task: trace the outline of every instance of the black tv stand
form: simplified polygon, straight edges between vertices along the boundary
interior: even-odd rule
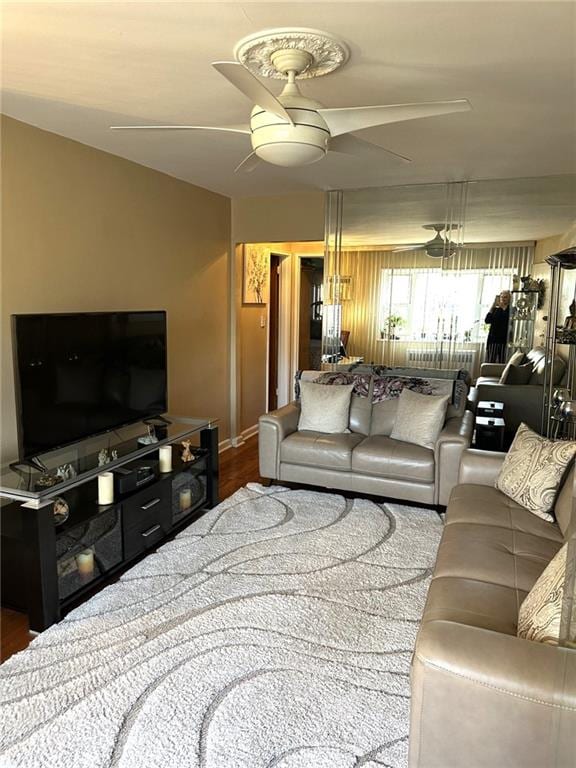
[[[175,535],[193,520],[218,503],[218,428],[208,420],[175,420],[166,427],[168,434],[157,443],[143,447],[137,444],[138,425],[134,425],[130,440],[116,443],[121,456],[104,466],[97,466],[98,452],[88,454],[78,448],[77,475],[60,481],[51,487],[38,487],[34,481],[50,470],[39,469],[37,463],[15,464],[12,475],[3,475],[2,497],[15,500],[0,509],[2,605],[28,612],[30,629],[38,632],[44,630],[123,572],[126,568]],[[161,474],[125,493],[116,492],[112,504],[98,505],[98,474],[136,463],[156,462],[161,445],[172,445],[172,470]],[[62,500],[69,507],[68,517],[57,524],[55,517],[56,507]],[[183,440],[192,440],[192,461],[182,462]],[[57,464],[60,457],[45,456],[46,462]]]

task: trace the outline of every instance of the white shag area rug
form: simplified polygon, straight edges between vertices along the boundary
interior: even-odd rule
[[[34,640],[30,647],[1,666],[0,765],[13,767],[136,768],[404,768],[407,763],[409,716],[409,665],[443,523],[434,511],[361,499],[347,500],[340,495],[251,484],[220,504],[126,574]]]

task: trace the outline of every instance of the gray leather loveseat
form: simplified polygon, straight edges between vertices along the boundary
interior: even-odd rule
[[[433,449],[391,439],[398,402],[397,396],[374,403],[374,389],[379,379],[375,376],[366,376],[362,382],[361,393],[352,395],[349,419],[349,433],[331,434],[298,430],[300,408],[298,400],[259,419],[259,452],[260,476],[278,481],[295,482],[430,504],[445,505],[457,480],[461,453],[470,445],[473,428],[473,413],[465,411],[467,387],[464,381],[449,382],[454,388],[453,402],[448,407],[445,425]],[[312,381],[318,380],[319,371],[304,371],[301,379]]]
[[[504,403],[504,415],[507,432],[515,432],[522,421],[539,432],[541,425],[541,417],[544,388],[545,350],[540,347],[536,347],[526,354],[525,364],[533,367],[527,384],[501,384],[500,379],[505,368],[504,364],[482,363],[479,376],[469,395],[470,406],[474,411],[479,401],[496,401]],[[553,383],[558,386],[564,377],[566,366],[562,358],[556,357],[552,371]]]
[[[567,539],[576,535],[576,520],[574,516],[574,470],[569,475],[558,496],[555,507],[556,522],[547,522],[521,507],[494,487],[505,454],[468,450],[462,456],[458,486],[452,492],[446,515],[446,523],[413,658],[411,684],[410,768],[572,768],[576,763],[576,648],[554,646],[517,637],[519,606],[551,559]]]

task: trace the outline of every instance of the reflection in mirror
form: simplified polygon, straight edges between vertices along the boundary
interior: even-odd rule
[[[486,356],[490,314],[497,294],[520,287],[520,279],[532,271],[536,241],[568,230],[575,200],[575,177],[568,175],[535,179],[494,180],[351,190],[329,193],[326,216],[325,297],[322,364],[325,369],[362,362],[386,366],[465,368],[475,377]],[[491,349],[505,360],[516,350],[528,351],[533,344],[534,324],[525,326],[526,333],[508,341],[505,317],[501,351],[492,349],[495,329],[491,337]],[[346,331],[345,357],[340,341]]]

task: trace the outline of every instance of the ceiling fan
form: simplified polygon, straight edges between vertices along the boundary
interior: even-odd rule
[[[251,140],[252,151],[234,170],[252,171],[261,161],[285,167],[296,167],[311,164],[324,158],[329,151],[354,155],[375,156],[390,155],[402,161],[410,162],[410,158],[353,136],[353,132],[376,126],[471,110],[471,105],[466,99],[389,105],[333,108],[325,108],[317,101],[303,96],[295,80],[325,75],[333,71],[348,59],[349,51],[345,44],[328,33],[305,28],[285,29],[265,30],[242,39],[233,50],[238,61],[218,61],[211,65],[254,103],[249,124],[221,126],[181,125],[114,125],[111,130],[190,131],[202,130],[244,135]],[[277,97],[252,72],[271,78],[288,80],[282,91]]]
[[[436,223],[438,224],[431,224],[423,225],[424,229],[437,232],[435,237],[428,242],[395,248],[393,252],[400,252],[424,250],[429,257],[434,258],[449,258],[455,254],[459,244],[450,241],[448,233],[452,230],[459,228],[457,224]],[[448,234],[448,239],[442,236],[443,231]]]

